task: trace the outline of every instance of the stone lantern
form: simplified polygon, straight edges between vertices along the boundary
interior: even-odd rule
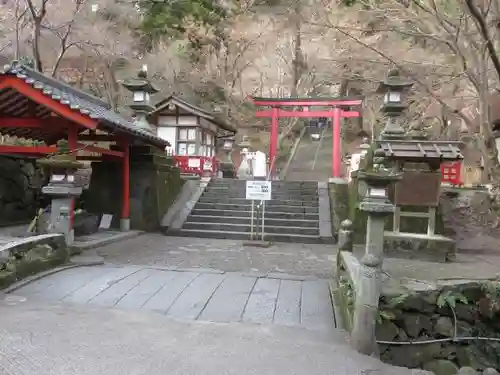
[[[404,138],[405,132],[398,120],[402,113],[407,107],[405,100],[405,95],[409,89],[413,86],[413,83],[401,77],[398,70],[390,70],[385,80],[381,82],[377,91],[380,93],[384,93],[384,103],[382,107],[382,111],[387,117],[386,125],[381,134],[381,138],[386,139],[400,139]]]
[[[222,137],[218,139],[219,148],[224,154],[225,159],[219,163],[219,173],[221,174],[220,178],[221,177],[235,178],[234,166],[232,158],[232,152],[234,148],[234,135],[229,137]]]
[[[42,187],[42,193],[51,196],[51,208],[49,224],[49,232],[62,233],[65,237],[67,245],[71,245],[74,240],[73,222],[74,212],[74,199],[82,194],[82,187],[77,185],[75,177],[76,171],[85,167],[84,164],[76,160],[76,155],[70,153],[66,141],[59,141],[57,149],[58,153],[54,156],[36,160],[37,164],[48,169],[50,174],[49,185]]]
[[[363,200],[359,204],[358,208],[368,214],[365,253],[361,260],[361,264],[356,295],[353,324],[351,335],[351,343],[356,350],[367,355],[377,355],[378,347],[375,336],[375,327],[377,319],[379,301],[381,290],[381,271],[383,258],[385,218],[393,213],[396,208],[389,199],[389,189],[392,184],[402,178],[402,174],[384,170],[376,171],[359,171],[358,178],[366,184],[366,193]]]
[[[143,65],[136,78],[127,79],[121,83],[127,90],[131,92],[133,96],[133,100],[129,107],[134,111],[135,119],[135,123],[138,128],[154,133],[154,130],[146,119],[147,114],[151,112],[154,108],[150,103],[151,95],[160,91],[147,79],[147,66]]]

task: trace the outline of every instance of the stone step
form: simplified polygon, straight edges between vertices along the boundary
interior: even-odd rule
[[[303,187],[299,186],[295,187],[277,186],[273,183],[271,186],[273,191],[278,192],[304,193],[312,194],[317,193],[318,189],[317,185],[310,187]],[[216,185],[208,184],[207,189],[219,190],[232,191],[245,191],[246,185]]]
[[[223,223],[195,222],[197,223],[189,222],[185,222],[182,227],[182,229],[189,229],[207,231],[236,232],[251,232],[251,228],[249,224]],[[319,234],[319,230],[317,227],[313,228],[303,227],[281,226],[269,226],[265,225],[265,233],[292,234],[315,236]]]
[[[251,201],[247,200],[243,198],[233,198],[225,196],[205,196],[203,195],[199,198],[198,203],[209,203],[218,204],[219,202],[228,204],[243,205],[251,205]],[[286,200],[276,200],[275,199],[266,202],[266,207],[270,207],[279,205],[281,206],[318,207],[318,201],[308,201]]]
[[[318,194],[312,195],[302,195],[296,194],[298,195],[278,194],[272,193],[271,196],[272,200],[285,201],[289,200],[298,201],[313,201],[313,202],[318,200]],[[221,199],[221,197],[227,198],[238,199],[245,199],[246,194],[244,191],[240,192],[234,192],[230,193],[219,191],[214,191],[210,190],[205,192],[201,195],[206,198],[214,198]]]
[[[225,223],[251,225],[251,216],[243,217],[234,216],[230,217],[225,216],[203,215],[199,215],[191,214],[187,219],[186,223]],[[311,228],[318,228],[319,224],[319,220],[295,219],[281,219],[264,217],[265,226],[273,226]],[[260,223],[261,221],[261,217],[256,217],[255,215],[254,220]]]
[[[251,205],[250,201],[245,200],[246,204],[224,203],[217,203],[201,202],[197,202],[194,209],[215,210],[240,210],[251,211]],[[273,205],[266,205],[265,211],[270,212],[278,212],[295,213],[299,213],[318,214],[318,207],[302,206],[294,206],[279,204]]]
[[[319,217],[318,213],[307,213],[275,212],[267,210],[265,212],[265,220],[271,219],[294,220],[311,220],[318,221]],[[192,212],[192,215],[209,215],[207,216],[213,215],[221,217],[242,217],[251,218],[251,210],[231,210],[209,209],[199,209],[195,208]]]
[[[280,188],[317,188],[317,181],[272,181],[273,187]],[[235,187],[246,186],[246,180],[230,179],[225,179],[221,180],[215,179],[210,182],[210,186],[231,186]]]
[[[250,232],[234,231],[224,231],[224,232],[216,230],[202,230],[186,229],[182,229],[168,232],[169,235],[184,237],[210,238],[213,239],[227,239],[247,241],[252,239]],[[269,233],[265,232],[264,238],[266,241],[279,242],[286,242],[310,244],[326,243],[330,243],[334,242],[334,239],[324,239],[316,235],[301,235],[288,233],[284,234],[276,233]],[[254,239],[261,239],[260,235]]]

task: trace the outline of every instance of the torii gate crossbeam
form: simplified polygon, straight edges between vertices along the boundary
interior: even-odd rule
[[[275,177],[275,162],[278,142],[279,122],[279,117],[286,118],[294,117],[303,118],[311,118],[326,117],[332,119],[333,129],[333,138],[332,147],[333,151],[332,162],[332,176],[338,178],[341,176],[341,118],[348,118],[359,117],[362,115],[357,111],[352,111],[349,107],[362,105],[362,98],[357,97],[355,98],[263,98],[250,96],[249,99],[257,106],[264,106],[271,107],[271,110],[256,111],[256,118],[271,118],[271,129],[269,150],[270,172],[271,176]],[[311,111],[310,108],[316,106],[331,107],[330,111]],[[282,106],[291,107],[301,107],[303,110],[293,110],[289,111],[281,109]]]

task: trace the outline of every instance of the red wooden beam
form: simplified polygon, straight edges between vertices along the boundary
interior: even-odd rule
[[[39,119],[35,118],[19,118],[1,117],[0,120],[0,128],[38,128],[42,127],[43,122]]]
[[[109,155],[111,156],[123,158],[124,156],[124,152],[119,151],[115,151],[95,146],[82,144],[83,143],[78,143],[77,145],[78,149],[82,149],[85,151],[100,153],[104,155]]]
[[[54,146],[27,146],[5,145],[0,145],[0,154],[21,154],[32,155],[34,154],[43,155],[55,153],[58,149]]]
[[[250,96],[249,99],[257,106],[356,106],[362,104],[362,99],[326,99],[308,100],[302,99],[293,100],[287,99],[279,100],[270,98],[270,99],[255,98]]]
[[[287,111],[279,109],[278,112],[278,116],[282,118],[288,118],[292,117],[301,118],[314,118],[323,117],[332,118],[334,115],[334,111]],[[256,118],[272,118],[273,114],[273,110],[266,110],[264,111],[256,111]],[[341,111],[341,117],[345,118],[349,118],[360,117],[360,113],[356,111]]]
[[[69,121],[74,122],[86,128],[93,129],[97,129],[98,121],[83,114],[76,110],[71,109],[68,105],[63,104],[58,101],[53,99],[46,95],[40,90],[36,89],[29,84],[18,78],[13,76],[2,76],[0,83],[0,89],[11,88],[17,91],[21,94],[41,105],[45,106]]]
[[[48,131],[50,129],[49,127],[57,126],[55,127],[65,126],[69,124],[69,121],[63,118],[55,117],[45,119],[41,119],[29,117],[24,118],[20,117],[0,117],[0,128],[39,128],[46,127]]]

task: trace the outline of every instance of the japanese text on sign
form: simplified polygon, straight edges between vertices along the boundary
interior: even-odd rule
[[[272,186],[271,181],[246,181],[246,199],[249,200],[265,200],[263,201],[271,200],[271,196]]]

